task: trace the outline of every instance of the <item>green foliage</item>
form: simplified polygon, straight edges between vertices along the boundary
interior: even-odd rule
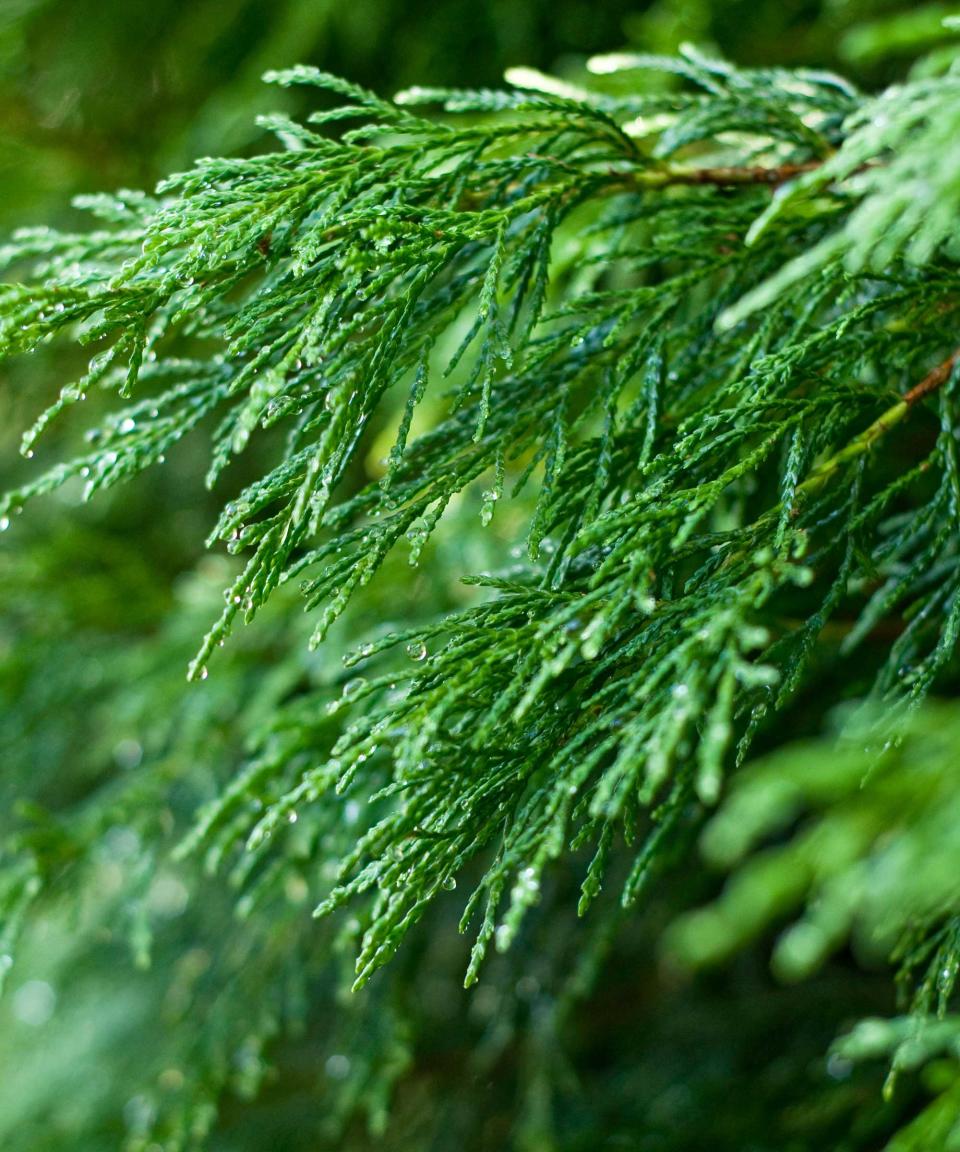
[[[960,921],[956,877],[958,872],[956,749],[959,719],[955,705],[927,708],[893,725],[875,716],[857,716],[844,726],[838,739],[792,744],[745,770],[703,835],[704,854],[715,865],[734,872],[716,903],[688,915],[671,928],[667,945],[678,960],[693,965],[716,963],[760,933],[803,911],[781,931],[772,956],[775,969],[786,982],[807,978],[850,939],[867,965],[892,957],[899,965],[898,982],[908,1017],[863,1021],[834,1046],[837,1060],[893,1057],[885,1091],[892,1092],[896,1075],[958,1051],[960,1021],[947,1013],[960,971]],[[957,1069],[940,1068],[932,1082],[944,1096],[929,1107],[890,1148],[955,1147],[960,1137],[956,1113]]]
[[[918,701],[955,683],[960,604],[956,219],[960,124],[956,73],[926,74],[873,98],[826,71],[741,70],[687,47],[677,57],[625,54],[594,58],[582,84],[514,68],[507,91],[410,88],[391,101],[307,66],[267,74],[277,85],[312,87],[322,107],[301,122],[279,113],[260,118],[284,148],[237,160],[208,158],[146,194],[81,196],[92,230],[23,229],[1,252],[0,355],[14,358],[59,340],[93,357],[23,437],[24,455],[39,458],[67,410],[95,406],[82,451],[66,451],[3,497],[1,528],[38,495],[85,500],[172,458],[185,437],[209,442],[207,487],[227,497],[208,542],[243,560],[214,565],[143,651],[158,683],[145,689],[137,648],[95,632],[110,660],[110,708],[130,697],[131,731],[150,730],[138,708],[164,716],[145,771],[87,783],[60,814],[46,810],[43,780],[17,779],[22,815],[7,844],[1,908],[4,950],[61,891],[91,892],[87,932],[137,912],[127,935],[145,965],[156,920],[208,889],[166,939],[158,986],[174,966],[171,1046],[130,1073],[177,1088],[175,1103],[130,1106],[128,1147],[204,1145],[225,1089],[252,1096],[267,1072],[262,1053],[318,1019],[307,988],[340,989],[345,954],[361,996],[340,1014],[353,1054],[332,1051],[334,1132],[362,1106],[380,1131],[391,1086],[406,1068],[417,1013],[403,1011],[403,982],[367,982],[398,950],[448,948],[453,903],[473,947],[456,961],[467,986],[494,968],[520,934],[561,925],[557,972],[526,1034],[511,996],[493,1036],[530,1036],[521,1147],[582,1146],[551,1133],[549,1049],[652,891],[691,867],[690,844],[704,814],[733,786],[706,834],[707,853],[727,866],[811,809],[821,816],[739,872],[719,902],[679,923],[668,938],[688,962],[723,958],[808,901],[808,912],[776,946],[775,969],[790,980],[809,974],[852,934],[882,957],[901,945],[904,979],[917,987],[910,1023],[881,1026],[897,1067],[952,1048],[948,1018],[915,1038],[935,994],[946,1013],[956,970],[951,738],[956,718],[910,721]],[[743,768],[754,744],[818,721],[837,700],[867,697],[882,716],[829,757],[798,746]],[[196,687],[169,682],[214,577],[224,580],[224,603],[189,666]],[[75,690],[54,680],[32,683],[11,724],[32,723]],[[944,1124],[942,1097],[890,1146],[911,1147]],[[872,1047],[861,1028],[837,1050],[842,1061]],[[118,765],[144,750],[131,735],[111,752]],[[591,948],[579,946],[571,909],[588,920]],[[873,1131],[852,1125],[849,1147],[868,1147]],[[306,901],[326,923],[315,936]],[[298,586],[308,617],[291,614]]]

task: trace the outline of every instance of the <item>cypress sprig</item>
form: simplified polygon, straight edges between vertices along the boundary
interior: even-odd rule
[[[334,825],[339,804],[360,804],[365,819],[337,844],[335,874],[313,881],[318,915],[352,902],[361,916],[355,975],[358,987],[389,959],[441,892],[470,876],[461,929],[477,932],[465,980],[472,984],[490,947],[507,950],[559,858],[585,848],[580,913],[599,896],[612,855],[628,862],[616,875],[622,906],[631,907],[724,792],[725,783],[831,660],[842,660],[849,692],[904,714],[953,670],[960,623],[956,209],[960,107],[953,73],[914,81],[871,99],[831,74],[738,69],[688,49],[676,60],[618,55],[594,60],[592,85],[576,89],[524,69],[507,92],[412,89],[390,101],[307,67],[267,75],[348,101],[298,122],[264,118],[286,149],[240,160],[207,159],[146,195],[84,198],[99,231],[18,233],[2,254],[18,281],[0,288],[0,355],[28,352],[59,336],[90,347],[93,360],[24,438],[32,454],[50,420],[98,387],[118,396],[83,455],[51,467],[4,498],[3,523],[29,499],[82,477],[85,497],[156,464],[193,428],[211,437],[209,486],[227,485],[230,465],[262,433],[275,462],[226,502],[209,541],[245,558],[189,670],[204,679],[239,617],[249,623],[286,583],[299,583],[317,645],[398,548],[425,567],[450,510],[479,495],[479,517],[511,538],[495,571],[465,576],[472,598],[431,622],[362,631],[337,698],[328,685],[302,687],[257,734],[252,759],[206,807],[182,851],[203,851],[255,900],[294,821],[314,808]],[[385,462],[356,477],[384,420],[395,425]],[[653,92],[637,79],[654,69],[675,79]]]

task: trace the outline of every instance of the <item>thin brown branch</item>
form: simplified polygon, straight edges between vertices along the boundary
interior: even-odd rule
[[[841,466],[869,451],[878,439],[903,420],[918,401],[937,390],[949,379],[960,354],[960,348],[932,370],[868,427],[846,446],[816,468],[798,488],[798,492],[818,491],[828,479],[836,473]]]
[[[757,185],[776,186],[821,167],[824,161],[811,161],[803,163],[774,166],[753,166],[711,167],[687,170],[676,168],[667,170],[665,183],[684,185],[707,185],[726,186]]]
[[[960,356],[960,348],[947,359],[928,373],[926,377],[904,394],[903,402],[911,406],[943,385],[949,378]]]
[[[635,187],[650,188],[660,188],[672,186],[706,186],[721,187],[758,186],[776,187],[793,179],[823,168],[826,158],[800,163],[790,163],[774,166],[753,165],[689,168],[664,164],[658,167],[643,168],[627,173],[617,173],[618,177]],[[856,174],[878,166],[876,161],[866,161],[855,170]]]

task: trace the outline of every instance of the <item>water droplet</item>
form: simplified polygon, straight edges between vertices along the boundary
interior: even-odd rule
[[[168,1091],[177,1091],[183,1087],[185,1080],[183,1073],[178,1068],[168,1068],[159,1074],[158,1081],[160,1087]]]
[[[131,770],[139,766],[143,757],[143,750],[140,743],[132,739],[123,739],[113,748],[113,758],[118,767],[127,770]]]
[[[457,885],[456,877],[449,875],[442,880],[441,885],[444,890],[451,891],[455,889]]]
[[[527,902],[536,897],[539,891],[540,886],[536,871],[533,867],[526,867],[519,874],[514,889],[514,899],[519,898]]]
[[[482,503],[480,517],[482,526],[487,526],[493,518],[496,502],[499,498],[500,494],[496,489],[490,489],[482,492]]]
[[[33,1027],[39,1027],[47,1023],[53,1014],[56,1004],[56,993],[50,984],[41,980],[30,980],[21,986],[14,995],[12,1003],[13,1014],[20,1022]]]
[[[408,657],[415,661],[422,661],[426,658],[428,654],[426,646],[422,641],[412,641],[406,645],[405,651]]]
[[[202,680],[206,680],[208,676],[208,669],[205,665],[200,668],[199,674],[199,678]]]
[[[325,1072],[328,1077],[335,1080],[344,1080],[349,1074],[351,1066],[350,1060],[347,1056],[340,1054],[334,1054],[329,1057],[325,1063]]]
[[[5,531],[9,528],[10,522],[9,517],[3,515],[0,519],[0,531]]]
[[[844,1080],[850,1077],[853,1067],[852,1062],[836,1053],[832,1053],[828,1058],[827,1063],[827,1072],[831,1079],[838,1080]]]
[[[295,824],[298,820],[298,814],[296,811],[292,811],[288,814],[287,819],[290,824]]]
[[[342,692],[342,698],[345,700],[354,699],[366,686],[367,682],[364,677],[357,677],[346,682],[343,687]]]
[[[352,651],[344,654],[342,657],[342,662],[345,667],[351,667],[362,661],[370,656],[374,649],[374,644],[367,642],[362,644]]]
[[[135,422],[132,418],[128,417],[119,422],[119,431],[124,434],[132,432],[135,428]]]
[[[155,1119],[155,1107],[143,1093],[130,1098],[125,1104],[122,1111],[124,1121],[129,1131],[138,1136],[143,1136],[148,1133]]]

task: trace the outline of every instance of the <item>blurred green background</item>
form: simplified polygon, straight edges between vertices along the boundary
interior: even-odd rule
[[[114,1147],[157,1150],[155,1118],[170,1141],[194,1125],[205,1085],[229,1085],[236,1101],[267,1085],[258,1105],[228,1106],[215,1148],[341,1148],[337,1116],[362,1101],[376,1128],[381,1087],[405,1069],[404,1020],[418,1020],[417,1064],[407,1071],[388,1148],[550,1148],[551,1085],[565,1076],[555,1038],[559,1008],[539,1018],[541,989],[583,952],[568,890],[525,941],[527,970],[466,1001],[456,988],[464,958],[453,905],[436,912],[396,964],[396,979],[332,1014],[334,970],[346,962],[312,923],[296,856],[268,917],[236,925],[231,891],[170,866],[167,849],[189,826],[194,810],[236,772],[262,716],[306,686],[332,685],[343,672],[339,656],[369,624],[392,612],[432,612],[457,601],[459,573],[482,569],[511,521],[499,518],[491,534],[449,532],[414,579],[401,558],[371,589],[323,651],[308,657],[303,619],[290,596],[253,629],[234,638],[210,682],[187,689],[182,673],[234,566],[226,556],[206,556],[201,543],[228,491],[204,492],[207,443],[195,436],[157,471],[86,506],[70,488],[31,509],[0,538],[0,833],[7,844],[0,894],[38,881],[45,891],[0,1005],[0,1147],[26,1152]],[[919,51],[939,50],[946,7],[874,0],[436,0],[423,8],[389,0],[0,0],[0,234],[23,225],[79,226],[71,196],[116,187],[147,187],[198,156],[270,147],[253,118],[309,97],[261,85],[264,69],[311,63],[388,94],[408,84],[496,86],[505,67],[522,63],[576,77],[590,53],[623,48],[669,52],[688,39],[741,63],[831,66],[872,87],[902,75]],[[737,1149],[763,1122],[727,1090],[737,1078],[760,1083],[782,1119],[759,1148],[808,1148],[831,1131],[851,1132],[848,1109],[866,1108],[855,1147],[868,1147],[876,1082],[852,1078],[842,1101],[796,1111],[796,1070],[821,1057],[837,1025],[826,1003],[843,1003],[852,1014],[887,1007],[887,980],[857,980],[840,964],[813,987],[802,1026],[787,995],[769,984],[756,957],[699,990],[648,992],[655,979],[649,943],[669,915],[666,899],[622,937],[620,975],[576,1027],[583,1091],[568,1115],[563,1147],[595,1149],[598,1123],[607,1148],[694,1148]],[[68,416],[27,464],[16,451],[20,433],[77,371],[76,353],[56,352],[0,366],[0,484],[83,443]],[[261,1050],[300,997],[302,1031],[273,1051],[274,1080]],[[458,1091],[441,1099],[444,1139],[422,1134],[445,1077]],[[374,1069],[343,1056],[351,1029],[364,1035]],[[316,1126],[317,1082],[345,1086]],[[200,1086],[182,1116],[174,1103],[195,1071]],[[205,1014],[202,1043],[183,1023],[190,1014]],[[467,1049],[484,1044],[487,1055],[467,1074]],[[0,978],[8,966],[0,924]],[[741,1032],[731,1044],[731,1004]],[[237,471],[258,469],[255,451]],[[365,1147],[362,1123],[350,1146]],[[527,1039],[511,1041],[518,1020]]]
[[[60,216],[72,193],[126,185],[142,187],[198,156],[255,147],[254,113],[274,107],[285,97],[260,85],[262,71],[299,62],[316,64],[387,94],[407,84],[495,85],[507,66],[522,63],[569,73],[589,54],[627,46],[669,53],[684,39],[715,48],[740,63],[778,63],[841,67],[872,83],[897,74],[912,55],[938,41],[947,6],[871,0],[608,0],[598,4],[575,0],[438,0],[420,8],[395,0],[137,0],[114,4],[95,0],[3,0],[0,11],[0,229]]]

